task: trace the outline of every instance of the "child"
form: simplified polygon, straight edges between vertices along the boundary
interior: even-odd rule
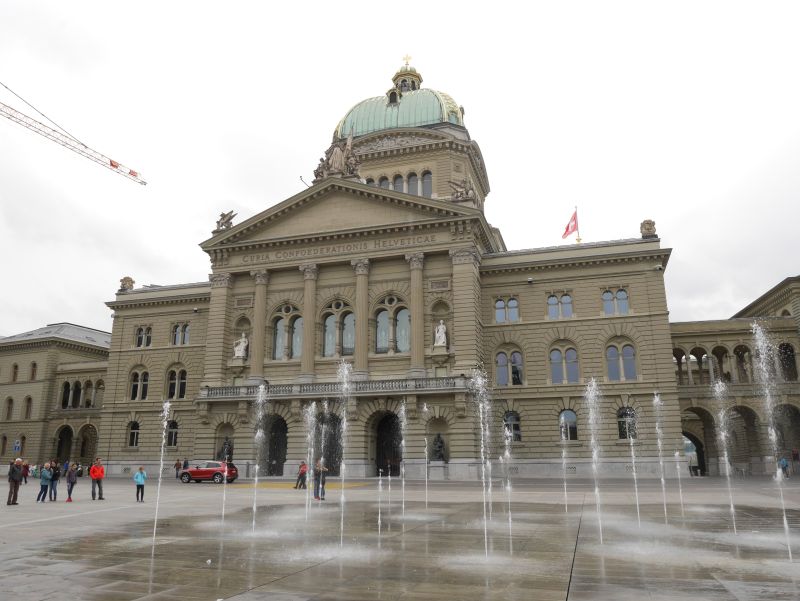
[[[306,483],[308,466],[305,462],[301,460],[298,472],[296,483],[294,487],[296,489],[306,489]]]
[[[148,476],[144,470],[143,466],[140,466],[137,472],[134,474],[133,479],[136,484],[136,502],[143,502],[145,481],[147,480]]]
[[[41,470],[40,477],[40,491],[37,497],[37,502],[46,502],[51,479],[52,479],[52,473],[50,470],[50,465],[47,461]]]
[[[325,500],[325,491],[326,473],[328,470],[323,464],[322,459],[318,459],[314,469],[314,500]]]
[[[67,487],[67,491],[68,497],[65,502],[72,502],[71,494],[75,485],[77,481],[77,464],[73,463],[70,468],[66,475]]]

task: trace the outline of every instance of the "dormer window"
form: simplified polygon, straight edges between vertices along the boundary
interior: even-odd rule
[[[409,84],[407,80],[403,78],[400,83],[400,88],[401,92],[405,92],[409,91]]]
[[[389,103],[392,104],[397,104],[398,100],[398,96],[397,92],[393,91],[389,94]]]

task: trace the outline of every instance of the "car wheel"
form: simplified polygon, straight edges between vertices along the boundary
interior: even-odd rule
[[[185,473],[181,475],[181,480],[183,483],[187,483],[191,482],[191,478],[189,474],[187,473]]]
[[[214,483],[218,484],[222,483],[223,479],[223,477],[221,473],[216,473],[215,475],[214,473],[213,479]]]

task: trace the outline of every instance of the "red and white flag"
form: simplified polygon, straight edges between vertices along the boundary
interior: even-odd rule
[[[573,233],[578,232],[578,224],[577,209],[576,209],[570,219],[568,223],[562,236],[562,240],[566,238]]]

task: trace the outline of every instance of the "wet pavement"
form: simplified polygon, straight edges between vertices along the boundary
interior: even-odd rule
[[[346,489],[344,545],[340,546],[340,489],[331,481],[326,502],[311,502],[306,515],[305,495],[285,482],[271,481],[259,485],[256,529],[252,529],[253,483],[236,483],[225,488],[226,512],[222,521],[222,485],[167,482],[162,490],[156,545],[152,546],[155,485],[148,486],[146,504],[133,503],[133,485],[121,480],[107,482],[106,502],[87,500],[88,486],[78,487],[74,503],[33,504],[38,485],[23,487],[20,506],[0,509],[0,597],[21,600],[236,600],[459,600],[724,600],[800,600],[800,488],[793,479],[786,487],[787,512],[796,564],[790,563],[774,484],[764,478],[736,481],[738,535],[733,533],[724,480],[685,479],[683,515],[676,490],[669,493],[666,522],[659,483],[641,482],[641,528],[637,522],[631,482],[617,481],[603,483],[602,545],[591,485],[583,481],[569,482],[569,504],[565,510],[562,484],[555,481],[515,482],[509,526],[506,495],[497,481],[485,540],[481,483],[432,482],[426,509],[422,482],[407,483],[404,515],[397,481],[390,494],[384,481],[380,505],[375,480],[350,482]]]

